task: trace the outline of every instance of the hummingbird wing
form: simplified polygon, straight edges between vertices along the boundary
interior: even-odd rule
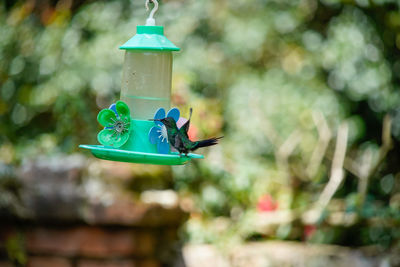
[[[178,134],[175,137],[174,141],[174,145],[173,145],[175,149],[176,149],[180,152],[181,152],[181,148],[183,144],[182,145],[182,140],[180,138]]]
[[[188,121],[183,125],[182,126],[179,130],[180,133],[184,135],[184,136],[188,138],[188,131],[190,126],[190,122],[192,114],[192,108],[190,108],[190,115]]]

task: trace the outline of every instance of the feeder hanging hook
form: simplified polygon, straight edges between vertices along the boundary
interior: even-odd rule
[[[145,4],[146,10],[149,10],[149,4],[151,1],[154,5],[154,6],[149,15],[149,16],[146,21],[146,26],[155,26],[155,19],[153,17],[155,13],[158,9],[158,1],[156,0],[146,0]]]

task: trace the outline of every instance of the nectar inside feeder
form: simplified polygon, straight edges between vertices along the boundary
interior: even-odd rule
[[[81,148],[89,149],[94,156],[102,159],[127,162],[166,165],[178,165],[187,163],[192,158],[204,158],[196,154],[180,155],[176,152],[167,152],[159,153],[158,146],[149,140],[149,133],[155,127],[155,122],[150,120],[161,111],[170,109],[172,66],[172,52],[181,50],[165,37],[163,26],[156,26],[153,16],[158,7],[157,0],[152,0],[155,6],[146,22],[146,26],[137,26],[137,33],[119,48],[126,51],[122,79],[120,101],[99,113],[98,120],[105,128],[98,134],[98,141],[104,145],[80,145]],[[169,111],[173,113],[178,109],[173,109]],[[165,132],[160,127],[160,134]]]

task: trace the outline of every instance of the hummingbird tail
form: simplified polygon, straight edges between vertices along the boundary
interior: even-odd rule
[[[202,147],[206,147],[210,146],[215,145],[217,144],[219,139],[223,138],[223,136],[220,137],[207,139],[205,140],[198,141],[193,150],[195,150]]]

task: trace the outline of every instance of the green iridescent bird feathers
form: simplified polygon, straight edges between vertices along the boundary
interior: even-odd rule
[[[195,141],[191,141],[188,136],[188,132],[190,124],[190,121],[192,113],[192,109],[191,107],[189,119],[182,127],[178,129],[175,121],[172,117],[168,117],[160,119],[154,121],[159,121],[163,123],[167,129],[168,139],[169,143],[181,154],[182,153],[186,155],[191,151],[193,151],[201,147],[205,147],[215,145],[219,142],[217,141],[223,137],[206,139],[206,140]]]

